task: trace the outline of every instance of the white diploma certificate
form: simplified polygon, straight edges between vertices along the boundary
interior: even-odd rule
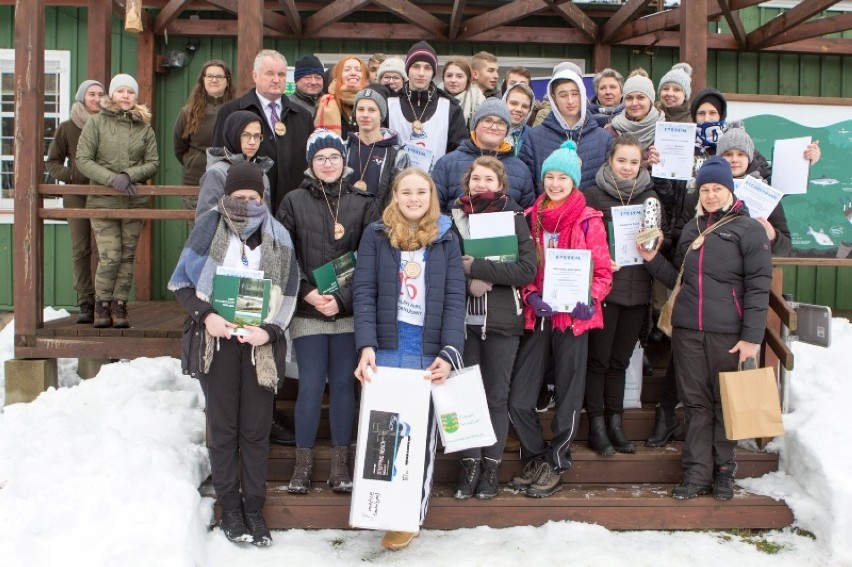
[[[688,180],[692,177],[694,161],[695,135],[695,123],[656,122],[654,145],[660,154],[660,163],[653,164],[651,173],[652,177],[684,180]]]
[[[591,250],[546,248],[543,299],[555,312],[571,312],[579,301],[588,305],[590,298],[591,268]]]
[[[762,217],[767,218],[777,206],[783,196],[783,192],[769,185],[750,176],[747,176],[742,179],[735,180],[736,191],[735,192],[736,196],[745,203],[752,218]]]
[[[643,261],[636,248],[636,237],[640,230],[644,211],[644,205],[629,205],[611,207],[612,219],[610,239],[612,246],[613,261],[619,266],[641,265]]]
[[[772,165],[773,170],[772,177],[772,186],[786,194],[807,194],[809,168],[810,164],[803,156],[805,150],[812,140],[810,136],[790,139],[776,140],[774,145]]]

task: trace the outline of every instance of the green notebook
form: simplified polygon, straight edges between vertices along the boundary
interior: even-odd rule
[[[356,261],[356,253],[351,251],[313,270],[313,275],[318,292],[323,295],[331,294],[346,286],[350,285],[354,277],[354,273]]]
[[[486,259],[499,262],[516,262],[518,259],[518,240],[515,234],[510,235],[475,239],[468,239],[464,240],[464,254],[475,258]]]
[[[258,326],[267,318],[271,280],[262,278],[263,272],[252,271],[244,274],[234,273],[217,273],[214,277],[211,303],[216,310],[223,318],[240,326],[249,325]]]

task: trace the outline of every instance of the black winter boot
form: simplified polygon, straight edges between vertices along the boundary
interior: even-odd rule
[[[481,463],[480,459],[464,458],[461,461],[461,466],[459,480],[455,488],[454,498],[460,500],[465,500],[473,496],[479,481],[481,469]]]
[[[736,470],[736,463],[731,463],[717,467],[715,474],[713,490],[713,495],[715,499],[724,501],[733,499],[734,495],[734,477]]]
[[[498,495],[499,489],[499,483],[498,472],[501,461],[492,459],[485,456],[482,460],[482,470],[478,484],[476,488],[475,497],[479,499],[491,499]]]
[[[272,546],[272,541],[271,532],[267,527],[263,515],[263,508],[252,512],[245,511],[245,518],[246,526],[251,535],[251,543],[256,546],[263,547]]]
[[[228,540],[234,543],[252,543],[252,538],[246,526],[241,507],[231,509],[223,509],[221,519],[220,528]]]
[[[635,445],[626,436],[623,430],[622,423],[622,414],[609,415],[607,434],[615,450],[620,453],[627,453],[631,454],[636,452]]]
[[[94,310],[95,308],[94,303],[84,302],[79,305],[79,312],[76,321],[77,324],[92,324],[94,321]]]
[[[588,439],[588,445],[590,449],[603,456],[611,456],[615,454],[615,450],[607,434],[604,416],[596,416],[590,418]]]
[[[288,485],[288,492],[294,494],[306,494],[309,492],[312,479],[313,465],[313,448],[296,448],[296,461],[293,474]]]
[[[681,437],[683,433],[680,423],[673,409],[669,411],[659,405],[656,407],[654,429],[650,437],[646,441],[646,446],[651,447],[663,447],[676,437]]]
[[[351,493],[353,486],[352,478],[348,466],[348,460],[349,446],[334,446],[331,450],[331,458],[330,475],[327,484],[331,487],[333,492],[340,493]]]

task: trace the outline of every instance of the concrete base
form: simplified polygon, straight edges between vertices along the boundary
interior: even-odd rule
[[[58,387],[57,359],[10,359],[5,362],[5,405],[31,402],[50,387]]]
[[[81,378],[86,379],[92,378],[96,376],[103,365],[112,363],[114,361],[110,359],[90,358],[78,358],[78,374]]]

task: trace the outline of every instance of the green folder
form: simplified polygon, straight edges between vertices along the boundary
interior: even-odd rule
[[[318,292],[323,295],[331,294],[346,286],[350,285],[354,276],[354,272],[356,261],[356,253],[351,251],[317,268],[312,272]]]
[[[504,236],[476,239],[468,239],[464,240],[464,254],[475,258],[486,259],[501,262],[516,262],[518,259],[518,243],[517,236],[513,234]]]
[[[233,275],[218,274],[214,276],[211,304],[223,318],[240,326],[248,325],[259,326],[267,317],[271,280]]]

